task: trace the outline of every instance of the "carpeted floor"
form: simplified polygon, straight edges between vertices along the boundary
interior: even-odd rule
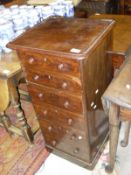
[[[31,104],[27,102],[25,102],[21,104],[23,107],[29,123],[34,133],[36,132],[33,145],[31,145],[22,137],[15,135],[11,138],[4,128],[0,128],[0,175],[34,175],[35,173],[40,167],[47,157],[48,153],[45,148],[44,140],[41,133],[39,129],[39,126],[37,120],[35,116],[35,112],[34,112]],[[10,108],[7,113],[11,116],[11,119],[14,123],[15,119],[15,110],[11,108]],[[39,130],[38,131],[38,132],[35,131]]]

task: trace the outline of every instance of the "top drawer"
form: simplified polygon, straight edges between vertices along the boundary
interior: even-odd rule
[[[29,69],[38,70],[40,71],[45,70],[57,72],[65,74],[68,74],[73,76],[80,77],[79,62],[75,60],[71,60],[67,58],[63,58],[62,56],[58,57],[56,56],[43,54],[31,52],[20,52],[18,53],[25,68]]]

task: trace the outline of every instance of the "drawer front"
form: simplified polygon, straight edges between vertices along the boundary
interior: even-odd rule
[[[65,127],[73,127],[73,128],[81,131],[85,131],[85,126],[86,124],[84,119],[83,116],[79,115],[76,115],[70,112],[64,111],[50,105],[44,104],[46,105],[41,106],[37,104],[33,104],[36,112],[37,112],[39,120],[44,120],[51,121],[55,124],[56,123],[63,123],[62,125]]]
[[[70,128],[68,132],[63,128],[59,129],[59,125],[55,124],[55,126],[53,123],[45,121],[40,121],[41,130],[42,130],[45,140],[47,146],[50,146],[68,154],[87,161],[89,157],[87,156],[89,156],[87,148],[88,148],[87,143],[87,141],[83,132],[78,132],[78,131],[71,128]],[[61,122],[60,127],[62,124]]]
[[[53,56],[43,54],[27,52],[18,52],[19,56],[23,64],[26,69],[27,70],[31,69],[32,70],[38,70],[42,71],[45,70],[57,72],[64,74],[67,74],[78,77],[80,76],[79,64],[80,63],[75,60],[67,58]]]
[[[81,84],[79,79],[75,78],[74,79],[72,78],[65,78],[65,76],[62,76],[58,74],[59,75],[48,73],[47,71],[45,72],[41,71],[43,72],[36,71],[32,70],[34,71],[27,71],[27,80],[32,82],[35,83],[42,85],[45,85],[46,86],[55,88],[59,90],[68,91],[75,94],[79,94],[80,96],[81,92]]]
[[[65,110],[73,112],[82,114],[83,113],[82,106],[82,101],[81,97],[71,96],[70,94],[70,96],[66,94],[62,93],[59,91],[53,91],[46,88],[44,88],[40,86],[32,84],[28,84],[28,89],[30,94],[32,98],[33,103],[36,103],[41,105],[42,107],[44,104],[48,104],[53,105],[57,107],[65,109]]]

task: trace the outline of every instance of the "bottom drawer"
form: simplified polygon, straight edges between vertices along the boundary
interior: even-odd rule
[[[88,150],[87,141],[83,132],[78,132],[78,131],[71,128],[68,128],[68,131],[67,129],[62,127],[62,122],[61,125],[56,125],[56,123],[54,127],[53,123],[45,121],[46,120],[39,120],[41,128],[42,131],[45,139],[46,145],[52,147],[61,151],[65,153],[80,159],[84,161],[88,161],[89,159],[89,154]]]

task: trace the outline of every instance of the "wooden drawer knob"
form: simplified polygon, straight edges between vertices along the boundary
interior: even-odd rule
[[[48,79],[51,80],[52,76],[51,78],[51,75],[48,75]]]
[[[80,150],[79,148],[75,148],[75,150],[73,152],[76,154],[78,154]]]
[[[45,62],[47,62],[47,58],[45,56],[44,61]]]
[[[48,111],[46,110],[44,110],[43,113],[44,116],[47,116]]]
[[[58,66],[58,70],[63,70],[64,66],[64,64],[59,64]]]
[[[80,134],[78,137],[78,140],[82,140],[83,138]]]
[[[38,96],[40,98],[41,98],[45,95],[43,93],[39,93]]]
[[[70,118],[68,120],[68,125],[72,125],[73,120]]]
[[[76,135],[74,133],[71,137],[72,140],[75,140],[76,139]]]
[[[58,110],[53,111],[57,114],[58,112]]]
[[[39,75],[36,75],[32,78],[36,81],[40,78]]]
[[[63,82],[62,85],[62,89],[67,89],[68,84],[66,83],[68,82]]]
[[[30,64],[34,63],[35,59],[32,57],[30,58],[29,59],[29,64]]]
[[[67,135],[69,132],[69,130],[66,130]]]
[[[49,126],[48,129],[49,132],[53,131],[52,130],[52,126]]]
[[[69,106],[69,102],[67,101],[65,101],[64,106],[66,108],[70,107]]]
[[[53,147],[54,146],[56,146],[56,141],[54,139],[52,142]]]

